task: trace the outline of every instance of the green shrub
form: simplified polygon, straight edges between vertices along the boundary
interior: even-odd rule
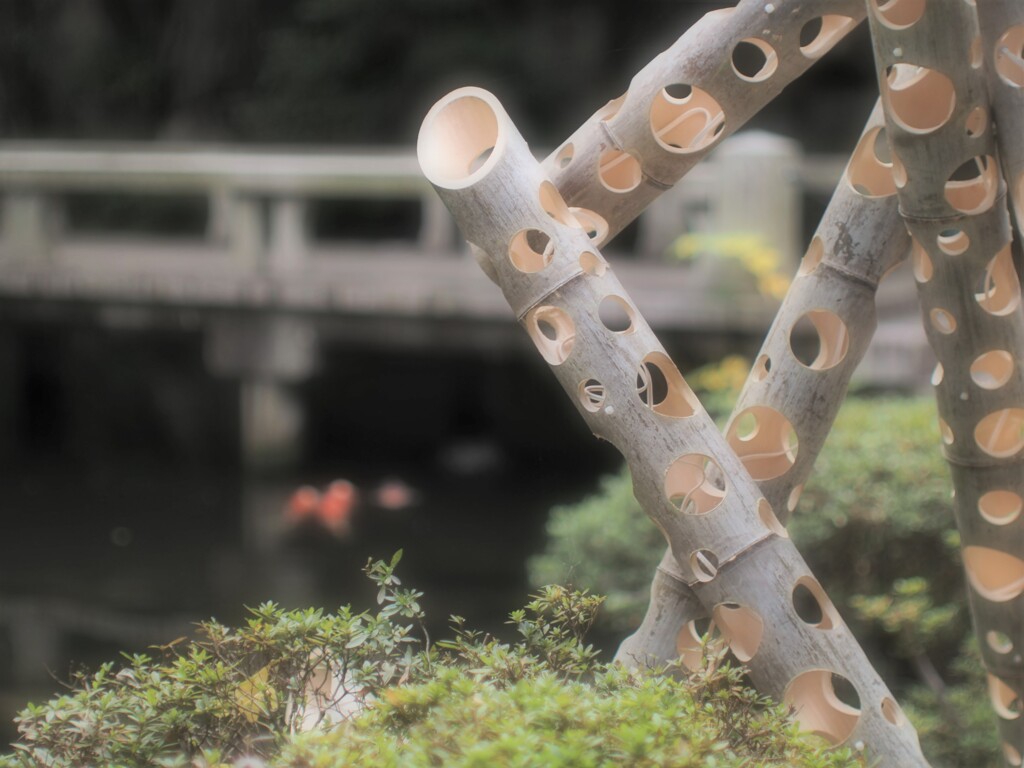
[[[685,679],[636,673],[597,662],[597,652],[583,641],[602,599],[559,587],[544,587],[525,608],[509,616],[518,640],[510,643],[469,630],[454,617],[454,638],[431,646],[423,633],[417,592],[402,589],[394,573],[397,557],[389,563],[372,563],[366,570],[379,587],[377,612],[283,611],[269,604],[258,609],[245,627],[233,630],[212,622],[201,625],[198,639],[164,646],[158,658],[134,656],[116,673],[112,664],[75,678],[68,693],[42,705],[29,706],[17,719],[21,736],[12,755],[0,758],[2,768],[105,766],[200,766],[257,765],[281,768],[340,768],[344,766],[591,766],[651,765],[729,768],[775,765],[835,768],[865,764],[847,750],[828,750],[816,739],[798,733],[784,711],[743,686],[743,672],[710,653],[704,668]],[[345,687],[337,691],[317,676],[326,659]],[[331,703],[350,707],[345,718],[329,717]],[[311,698],[310,684],[323,696]]]
[[[979,661],[957,655],[971,634],[957,535],[950,500],[951,481],[940,451],[935,403],[929,398],[851,398],[843,405],[789,527],[793,539],[882,674],[908,706],[922,734],[923,747],[938,765],[971,768],[999,764],[994,717],[988,703]],[[604,480],[598,492],[576,505],[554,508],[548,521],[546,550],[529,562],[532,582],[562,582],[600,590],[608,595],[603,627],[622,636],[637,626],[647,605],[649,584],[666,544],[632,497],[628,472]],[[721,391],[714,401],[723,406]]]

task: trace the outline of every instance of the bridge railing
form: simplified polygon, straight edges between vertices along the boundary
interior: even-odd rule
[[[289,309],[417,312],[455,305],[470,314],[501,313],[500,302],[484,307],[479,272],[466,258],[449,215],[422,176],[411,149],[294,150],[238,147],[0,142],[0,294],[57,299],[214,304],[218,306],[279,306]],[[802,208],[808,193],[827,199],[843,167],[839,158],[802,156],[793,141],[752,131],[735,135],[641,217],[630,249],[647,271],[657,271],[656,260],[681,232],[755,232],[795,265],[803,249]],[[71,224],[71,200],[112,195],[149,199],[163,195],[199,198],[205,226],[188,239],[150,232],[78,231]],[[400,240],[384,235],[379,242],[316,239],[309,224],[314,209],[332,201],[401,202],[418,213],[412,234]]]

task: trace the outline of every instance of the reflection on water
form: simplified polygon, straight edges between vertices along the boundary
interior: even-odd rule
[[[186,322],[187,312],[177,324],[85,323],[70,317],[51,322],[32,315],[0,327],[0,457],[6,470],[0,481],[0,739],[13,738],[10,716],[28,700],[51,696],[74,665],[94,665],[177,638],[205,617],[233,624],[245,619],[245,606],[273,600],[287,606],[372,607],[374,595],[360,571],[369,557],[382,558],[404,548],[403,582],[422,590],[432,636],[444,634],[449,614],[460,614],[482,629],[502,631],[506,614],[526,601],[525,559],[539,548],[547,509],[577,499],[620,461],[612,448],[593,439],[544,366],[534,359],[451,351],[374,349],[325,342],[307,379],[281,381],[272,388],[298,415],[292,463],[256,467],[241,446],[257,430],[245,427],[251,382],[245,372],[215,375],[206,367],[207,322]]]
[[[348,601],[370,608],[373,596],[360,572],[367,559],[406,550],[400,571],[406,583],[423,590],[432,634],[443,633],[448,615],[464,615],[475,625],[498,631],[507,612],[521,605],[528,590],[523,562],[538,546],[545,514],[551,503],[572,500],[589,483],[585,477],[564,478],[564,469],[537,467],[528,474],[498,469],[458,477],[428,468],[350,464],[331,469],[343,474],[358,500],[347,510],[347,530],[336,529],[311,514],[297,515],[291,507],[299,487],[318,489],[320,511],[336,509],[337,479],[322,474],[286,474],[270,479],[245,481],[240,474],[206,473],[194,469],[170,471],[156,464],[139,462],[110,473],[50,466],[27,467],[2,482],[5,507],[0,534],[0,690],[6,738],[14,738],[9,723],[13,711],[28,699],[52,695],[73,664],[92,665],[181,636],[196,621],[212,616],[230,623],[243,619],[245,606],[272,599],[288,606],[318,605],[331,608]]]

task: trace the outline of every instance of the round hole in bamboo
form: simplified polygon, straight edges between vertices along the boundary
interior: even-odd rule
[[[926,4],[925,0],[872,0],[872,6],[877,17],[884,25],[894,29],[905,29],[918,21],[924,13]]]
[[[695,622],[689,621],[681,628],[676,638],[676,652],[682,664],[690,671],[698,671],[701,667],[703,658],[702,639],[695,628]]]
[[[575,343],[575,326],[570,316],[562,309],[548,305],[541,305],[530,311],[525,318],[525,325],[530,336],[543,358],[551,365],[559,365],[567,360]]]
[[[748,607],[733,603],[722,603],[715,606],[712,612],[712,617],[736,659],[742,663],[747,663],[754,657],[760,645],[764,631],[764,621],[755,611]]]
[[[988,600],[995,602],[1007,602],[1016,598],[1024,591],[1024,561],[1003,551],[981,546],[966,546],[962,551],[965,570],[970,584],[979,595]]]
[[[1003,632],[995,630],[989,630],[985,636],[987,645],[993,652],[1004,655],[1012,652],[1014,647],[1013,643],[1007,634]]]
[[[695,578],[700,582],[704,583],[709,582],[714,579],[718,571],[718,561],[717,557],[711,550],[705,549],[700,549],[691,554],[689,560]]]
[[[979,512],[986,521],[995,525],[1007,525],[1018,519],[1024,507],[1024,501],[1016,492],[1008,490],[993,490],[985,493],[979,498],[978,505]]]
[[[977,107],[971,111],[966,120],[966,133],[969,138],[976,138],[984,134],[988,123],[988,114],[986,109],[982,107]]]
[[[730,427],[730,431],[734,434],[736,439],[742,442],[753,439],[756,435],[759,424],[756,416],[748,410],[742,413],[735,418]]]
[[[568,142],[558,150],[555,159],[555,163],[559,169],[563,169],[569,166],[572,161],[574,154],[574,145],[570,142]]]
[[[612,192],[621,193],[629,192],[637,188],[641,182],[642,174],[639,160],[630,153],[616,149],[606,149],[599,157],[599,177],[603,186]]]
[[[572,214],[558,190],[550,181],[543,181],[539,189],[539,199],[544,210],[551,218],[560,223],[567,226],[579,228],[580,224]]]
[[[939,418],[938,421],[940,433],[942,441],[945,445],[952,445],[955,439],[952,430],[944,419]]]
[[[929,313],[929,319],[932,326],[935,330],[944,335],[949,335],[955,332],[957,325],[956,319],[948,310],[941,308],[933,308]]]
[[[798,361],[803,365],[813,370],[827,370],[841,363],[847,354],[849,343],[849,336],[846,325],[835,313],[824,309],[817,309],[808,312],[801,316],[791,329],[789,338],[791,350]],[[808,347],[800,342],[807,338],[816,339],[816,346]]]
[[[1011,766],[1022,766],[1022,758],[1021,754],[1014,746],[1007,742],[1003,742],[1002,749],[1006,762]]]
[[[779,477],[791,469],[796,462],[798,443],[796,433],[790,422],[779,411],[767,406],[753,406],[742,411],[732,423],[727,433],[727,440],[753,479],[759,482]],[[744,433],[744,420],[752,420],[752,426]]]
[[[617,334],[627,334],[635,331],[635,312],[626,300],[616,295],[607,295],[601,301],[598,308],[599,319],[606,329]]]
[[[663,352],[651,352],[644,358],[638,370],[636,385],[639,398],[644,405],[660,415],[677,418],[693,416],[699,404],[695,396],[672,361]]]
[[[580,266],[585,273],[596,277],[600,277],[604,275],[607,269],[607,263],[599,256],[592,252],[586,251],[580,254],[579,260]]]
[[[758,501],[758,516],[762,523],[774,534],[782,538],[789,538],[788,532],[779,520],[774,511],[771,505],[766,499],[763,498]]]
[[[931,377],[931,384],[936,387],[940,385],[944,377],[944,369],[941,363],[937,363]]]
[[[1024,409],[1018,408],[1004,408],[989,414],[981,419],[977,425],[974,432],[975,439],[979,448],[989,455],[998,458],[1006,458],[1017,454],[1024,446]]]
[[[936,243],[939,249],[947,255],[954,256],[960,255],[967,251],[970,245],[970,238],[964,231],[956,228],[949,228],[942,231],[936,238]]]
[[[898,157],[893,153],[891,158],[893,179],[897,189],[903,189],[906,185],[908,181],[908,177],[905,167]]]
[[[1004,350],[993,350],[981,354],[973,361],[970,367],[970,375],[974,383],[983,389],[990,390],[999,389],[1009,381],[1014,371],[1014,361],[1010,353]]]
[[[795,717],[801,729],[821,736],[834,745],[842,744],[854,730],[859,720],[860,709],[843,701],[837,694],[834,678],[839,676],[828,670],[815,669],[802,672],[787,685],[782,702],[794,710]]]
[[[1001,80],[1011,87],[1024,88],[1024,25],[1017,25],[1006,31],[997,41],[995,49],[995,68]]]
[[[1011,245],[1007,243],[999,253],[990,261],[980,279],[974,294],[979,305],[989,314],[997,316],[1006,316],[1016,311],[1020,303],[1021,291],[1019,280],[1012,259]]]
[[[707,514],[717,508],[723,501],[727,493],[724,487],[724,476],[718,464],[708,456],[694,453],[681,456],[673,461],[665,473],[664,488],[666,498],[673,507],[684,514],[693,515]]]
[[[810,274],[815,271],[823,259],[824,251],[824,243],[821,237],[815,235],[801,261],[798,271],[798,276],[805,276]]]
[[[486,174],[495,163],[500,152],[493,151],[500,144],[501,132],[495,107],[488,101],[494,98],[479,89],[460,89],[439,102],[427,115],[419,134],[417,152],[424,174],[438,186],[463,187]]]
[[[808,575],[797,580],[792,593],[792,603],[795,613],[803,622],[821,630],[830,630],[841,624],[838,612],[818,582]]]
[[[878,137],[883,132],[883,128],[874,128],[863,134],[855,149],[847,169],[847,181],[858,194],[871,198],[879,198],[895,194],[896,190],[891,163],[883,163],[877,155],[875,149]]]
[[[519,232],[512,238],[509,248],[509,258],[515,268],[524,273],[533,273],[541,271],[550,264],[554,254],[554,245],[549,235],[541,230],[533,229],[527,229]]]
[[[722,641],[710,619],[707,617],[687,622],[680,630],[676,639],[676,650],[684,666],[691,671],[699,671],[704,665],[704,651],[706,647],[713,654],[722,647]]]
[[[570,212],[578,223],[579,226],[583,228],[587,235],[593,242],[597,248],[607,239],[609,228],[607,221],[601,216],[592,210],[578,207],[570,207]]]
[[[846,16],[829,14],[809,21],[801,29],[799,42],[801,53],[808,58],[817,59],[829,50],[854,24],[854,20]]]
[[[993,708],[999,717],[1005,720],[1017,720],[1021,714],[1021,698],[1012,687],[997,676],[989,673],[987,677],[989,697]]]
[[[797,507],[804,488],[804,484],[799,484],[792,489],[787,499],[787,511],[791,513],[794,512]]]
[[[916,281],[920,283],[926,283],[931,280],[934,271],[932,262],[923,246],[916,240],[912,240],[911,257],[912,270]]]
[[[771,359],[768,355],[762,354],[756,360],[752,370],[752,377],[754,381],[759,383],[765,380],[769,374],[772,366]]]
[[[970,46],[969,53],[970,66],[974,69],[980,69],[983,63],[983,44],[980,36],[976,36],[972,41]]]
[[[585,380],[580,383],[578,390],[579,399],[582,406],[588,412],[595,413],[601,410],[604,405],[606,398],[606,389],[602,383],[595,379],[591,378]]]
[[[700,151],[711,145],[722,133],[725,118],[722,108],[712,96],[702,89],[675,82],[665,87],[652,100],[650,112],[650,128],[657,143],[668,151],[676,153],[688,153]]]
[[[880,708],[884,718],[892,725],[900,728],[905,722],[904,717],[896,701],[890,697],[886,697],[882,700]]]
[[[1021,227],[1024,227],[1024,171],[1017,178],[1014,187],[1016,193],[1014,197],[1011,192],[1016,220]]]
[[[950,78],[937,70],[909,64],[897,63],[888,68],[883,94],[889,103],[891,117],[900,127],[909,132],[920,134],[934,131],[946,123],[952,115],[956,104],[956,91]]]
[[[765,41],[757,38],[747,38],[737,43],[733,50],[731,58],[733,70],[738,77],[747,82],[763,82],[772,76],[778,67],[778,56],[773,47]]]
[[[948,179],[945,185],[945,198],[952,207],[959,212],[971,215],[981,213],[991,208],[995,200],[999,185],[999,171],[992,156],[985,155],[972,158],[959,166]]]

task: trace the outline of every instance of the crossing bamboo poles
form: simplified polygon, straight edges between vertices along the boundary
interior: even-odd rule
[[[421,128],[417,149],[423,171],[452,213],[485,270],[498,285],[534,343],[594,433],[619,448],[630,466],[637,500],[667,538],[680,572],[706,611],[714,617],[734,655],[746,664],[758,689],[792,705],[803,725],[836,743],[848,742],[865,750],[872,761],[889,766],[926,765],[913,730],[791,542],[781,532],[773,511],[668,357],[591,240],[542,169],[494,96],[479,89],[467,88],[450,93],[432,108]],[[833,685],[835,675],[848,679],[856,693],[858,707],[839,700]],[[814,615],[797,612],[793,595],[804,589],[817,606]]]
[[[910,241],[895,204],[895,190],[880,104],[870,117],[745,384],[725,430],[727,440],[783,525],[792,513],[846,393],[851,376],[866,351],[876,324],[874,299],[880,279],[906,258]],[[685,582],[669,549],[660,563],[652,583],[650,603],[641,626],[621,644],[615,658],[628,665],[663,666],[680,657],[686,667],[699,663],[701,639],[698,623],[707,616]],[[817,337],[817,348],[802,350],[793,335],[804,329]]]
[[[724,138],[734,132],[812,65],[864,18],[863,0],[742,0],[734,7],[709,13],[633,77],[626,93],[601,108],[544,161],[545,170],[574,212],[595,235],[595,242],[600,246],[637,217],[653,199],[672,186]]]
[[[868,6],[877,70],[895,166],[900,207],[914,242],[913,258],[923,321],[938,363],[933,377],[943,449],[951,470],[969,599],[1007,764],[1020,766],[1024,742],[1020,705],[1024,679],[1021,644],[1024,640],[1024,458],[1024,316],[1021,311],[1020,283],[1011,258],[1011,232],[1004,187],[996,159],[995,130],[986,89],[985,62],[990,59],[980,38],[974,3],[913,0],[870,0]]]

